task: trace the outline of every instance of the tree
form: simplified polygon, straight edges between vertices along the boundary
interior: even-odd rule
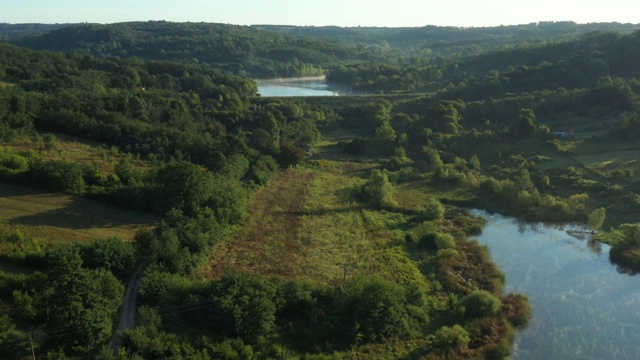
[[[84,266],[95,269],[100,268],[108,270],[118,278],[123,280],[129,275],[135,264],[135,253],[134,248],[130,243],[126,243],[115,237],[111,237],[106,239],[100,239],[95,241],[90,245],[86,246],[84,250]]]
[[[375,138],[383,145],[387,145],[391,143],[395,140],[397,136],[395,131],[391,125],[389,121],[383,121],[376,127],[375,132]]]
[[[125,185],[133,184],[139,178],[139,174],[135,167],[131,163],[131,161],[125,157],[120,160],[116,166],[115,171],[116,174],[122,183]]]
[[[191,214],[195,213],[199,206],[209,198],[213,190],[214,186],[212,177],[199,166],[187,161],[174,161],[161,167],[158,171],[155,179],[156,185],[155,207],[158,212],[165,213],[173,208],[179,209],[186,214]]]
[[[532,109],[524,108],[519,111],[518,118],[511,126],[509,132],[513,138],[517,140],[521,140],[529,137],[535,134],[537,128],[535,122],[535,115]]]
[[[296,166],[303,163],[306,157],[305,151],[300,148],[290,141],[283,141],[280,146],[280,162],[282,166]]]
[[[590,228],[596,230],[600,229],[603,225],[606,217],[606,209],[601,207],[595,210],[589,214],[587,223]]]
[[[395,338],[410,338],[417,334],[419,328],[426,322],[427,316],[420,307],[412,307],[408,310],[407,290],[398,284],[377,277],[364,280],[361,284],[357,284],[352,291],[349,308],[353,311],[353,320],[359,325],[359,329],[367,341],[374,342],[380,342]]]
[[[460,123],[461,117],[456,106],[457,105],[463,107],[464,105],[449,101],[440,101],[432,106],[428,111],[427,114],[428,127],[432,129],[436,132],[447,134],[459,134],[463,129]]]
[[[240,337],[244,340],[252,343],[257,341],[259,337],[266,336],[272,333],[275,329],[275,321],[276,305],[274,301],[276,288],[270,283],[261,279],[243,275],[225,277],[213,283],[211,291],[211,298],[212,307],[210,313],[212,321],[210,323],[213,328],[227,335]]]
[[[114,321],[124,293],[124,287],[113,275],[104,269],[90,270],[82,268],[82,260],[78,247],[72,246],[63,246],[56,249],[49,257],[49,279],[53,288],[53,293],[50,299],[50,303],[52,307],[51,316],[52,328],[58,328],[62,327],[70,330],[59,334],[52,334],[63,343],[68,344],[94,345],[109,338],[112,334]]]
[[[375,205],[380,208],[385,208],[393,206],[395,203],[393,198],[395,190],[388,178],[386,171],[381,171],[377,169],[372,170],[372,171],[370,180],[367,189],[368,194]]]
[[[620,225],[618,229],[621,231],[624,237],[624,243],[632,245],[640,245],[640,223],[635,223],[633,224],[627,223]]]

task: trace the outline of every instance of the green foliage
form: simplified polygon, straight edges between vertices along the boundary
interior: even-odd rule
[[[5,354],[18,353],[24,349],[20,346],[24,343],[24,336],[17,329],[16,325],[7,314],[0,315],[0,344],[5,352]]]
[[[521,109],[518,114],[518,118],[509,129],[510,136],[517,140],[525,139],[531,136],[535,133],[537,127],[535,123],[535,115],[532,109]]]
[[[135,257],[134,248],[130,243],[126,243],[115,237],[97,240],[83,248],[83,262],[84,266],[93,269],[103,268],[111,273],[119,279],[125,281],[131,273],[135,264],[136,259]]]
[[[80,194],[84,191],[86,185],[84,178],[84,168],[80,165],[58,160],[51,160],[47,161],[37,160],[29,164],[29,170],[25,173],[24,177],[27,182],[33,185],[56,191],[67,191]]]
[[[296,166],[303,163],[306,157],[306,152],[294,143],[290,141],[285,141],[280,144],[280,164],[285,167],[292,166]]]
[[[403,287],[383,279],[374,277],[358,284],[355,288],[350,290],[349,308],[354,321],[357,326],[357,332],[361,333],[365,341],[372,342],[380,342],[395,339],[410,339],[416,337],[428,319],[424,309],[412,307],[408,304],[406,291]]]
[[[464,309],[465,316],[472,318],[491,316],[499,312],[501,308],[501,301],[493,294],[485,290],[477,290],[462,298],[460,304]]]
[[[327,349],[328,344],[336,348],[347,345],[352,336],[344,312],[344,295],[330,287],[324,286],[311,281],[291,281],[283,284],[278,289],[278,309],[276,315],[277,323],[282,334],[293,341],[296,347],[306,351],[315,350],[322,351]]]
[[[436,247],[439,250],[453,248],[455,248],[456,244],[455,239],[451,234],[442,233],[438,232],[435,235],[434,239]]]
[[[272,284],[253,277],[238,275],[240,276],[227,276],[217,281],[212,284],[210,301],[213,305],[209,313],[211,329],[228,336],[239,337],[250,343],[256,343],[259,338],[268,336],[276,330],[275,325],[276,303],[274,302],[275,288]]]
[[[66,344],[78,344],[86,346],[92,346],[105,340],[111,336],[113,331],[113,323],[124,292],[124,287],[112,274],[103,269],[93,270],[82,268],[82,259],[78,247],[60,246],[49,256],[49,280],[53,289],[49,302],[52,307],[51,316],[52,326],[69,328],[74,330],[59,335],[56,340]]]
[[[254,181],[258,184],[262,185],[266,185],[268,181],[277,171],[279,167],[277,162],[272,156],[268,155],[262,155],[251,165],[250,172]]]
[[[213,178],[200,167],[187,161],[176,161],[163,166],[158,170],[155,178],[156,188],[155,194],[156,202],[155,206],[158,212],[164,213],[172,209],[177,209],[183,211],[188,214],[194,214],[203,202],[204,203],[211,195],[214,187]]]
[[[0,147],[0,166],[12,170],[24,170],[28,168],[28,160],[24,157],[11,151],[10,149]]]
[[[34,318],[38,315],[38,311],[34,306],[34,299],[28,294],[14,289],[13,294],[13,298],[15,309],[15,313],[17,318],[24,320],[30,320]]]
[[[366,191],[375,206],[379,208],[389,208],[394,206],[395,202],[393,198],[395,191],[393,185],[389,181],[386,170],[382,171],[375,169],[371,171],[371,176]]]
[[[423,206],[420,210],[420,214],[419,214],[422,219],[429,220],[433,220],[440,219],[444,218],[445,212],[445,208],[443,204],[436,198],[430,197]]]
[[[599,229],[603,226],[606,216],[606,209],[604,208],[598,208],[589,214],[587,223],[590,228],[595,229]]]
[[[461,326],[456,324],[451,327],[445,326],[441,327],[434,335],[434,340],[433,345],[439,350],[445,353],[453,352],[463,350],[468,347],[470,340],[469,333]]]

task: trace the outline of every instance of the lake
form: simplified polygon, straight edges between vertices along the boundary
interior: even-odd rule
[[[296,78],[268,79],[256,79],[259,94],[264,97],[282,97],[305,96],[336,96],[350,92],[347,88],[333,84],[327,83],[323,75],[318,77]]]
[[[523,293],[528,296],[533,309],[533,315],[528,326],[517,334],[514,347],[513,359],[640,359],[640,278],[628,275],[609,261],[609,246],[593,241],[589,233],[581,233],[579,237],[570,235],[569,230],[577,230],[576,226],[547,225],[542,223],[526,223],[515,219],[478,210],[472,212],[487,219],[487,223],[481,235],[476,237],[479,242],[488,246],[493,259],[506,275],[506,291]]]

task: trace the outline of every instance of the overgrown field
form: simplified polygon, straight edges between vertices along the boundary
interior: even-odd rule
[[[13,151],[17,153],[34,152],[38,153],[44,160],[62,160],[75,163],[89,165],[94,167],[105,174],[113,173],[116,166],[122,159],[127,158],[131,165],[140,171],[150,168],[148,162],[130,156],[123,152],[118,148],[114,146],[109,146],[63,134],[44,134],[46,135],[33,137],[23,136],[7,144],[0,144],[8,147]]]

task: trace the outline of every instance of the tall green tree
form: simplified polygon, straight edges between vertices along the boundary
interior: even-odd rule
[[[194,214],[200,205],[209,199],[214,187],[213,178],[201,167],[190,162],[182,160],[183,161],[174,161],[162,166],[158,171],[155,180],[156,185],[155,200],[156,211],[164,213],[174,208],[182,211],[186,214]]]
[[[517,140],[525,139],[531,136],[535,133],[537,126],[536,128],[535,120],[536,118],[533,110],[528,108],[524,108],[519,111],[518,115],[518,119],[512,124],[508,132]]]
[[[367,187],[367,193],[376,207],[383,208],[387,208],[393,206],[395,203],[393,197],[395,193],[395,189],[389,180],[386,171],[382,171],[377,169],[372,170],[372,171],[369,183]]]
[[[588,223],[587,223],[590,228],[596,230],[600,229],[603,225],[606,217],[606,209],[601,207],[595,210],[589,214],[588,219]]]
[[[112,335],[115,318],[123,297],[124,287],[111,273],[103,269],[91,270],[82,268],[82,260],[78,246],[64,246],[55,250],[49,257],[49,280],[53,288],[53,293],[50,299],[50,304],[52,308],[50,313],[51,325],[49,336],[62,343],[71,345],[76,344],[86,346],[92,346],[107,339]]]

